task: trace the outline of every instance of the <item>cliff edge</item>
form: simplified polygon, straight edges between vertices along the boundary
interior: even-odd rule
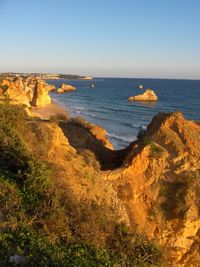
[[[167,262],[166,266],[198,266],[200,261],[199,247],[200,241],[200,204],[199,200],[200,188],[200,127],[198,123],[185,120],[181,113],[177,112],[173,113],[161,113],[154,117],[145,134],[136,147],[130,151],[124,160],[122,167],[106,174],[105,179],[111,181],[119,197],[126,207],[132,226],[141,232],[146,233],[149,238],[156,239],[160,245],[162,245],[166,253]]]

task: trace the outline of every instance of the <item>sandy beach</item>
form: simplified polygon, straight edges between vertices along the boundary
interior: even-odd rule
[[[48,119],[52,116],[56,115],[61,114],[67,115],[67,113],[64,108],[55,102],[53,100],[52,103],[44,107],[38,108],[40,107],[31,107],[31,112],[33,116],[35,116],[39,117],[43,119]]]

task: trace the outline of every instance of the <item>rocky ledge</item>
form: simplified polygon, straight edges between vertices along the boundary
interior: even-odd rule
[[[127,99],[130,101],[154,101],[158,100],[158,98],[154,91],[150,89],[147,89],[143,94],[135,95],[137,96],[132,96]]]

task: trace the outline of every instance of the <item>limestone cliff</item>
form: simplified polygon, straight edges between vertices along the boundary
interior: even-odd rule
[[[200,202],[199,198],[200,190],[200,124],[193,121],[187,121],[179,111],[174,113],[161,113],[154,117],[146,131],[139,139],[132,143],[127,148],[117,151],[113,150],[112,145],[106,137],[106,131],[100,127],[91,124],[80,118],[72,119],[60,119],[57,123],[49,121],[43,121],[38,118],[29,118],[27,123],[31,130],[27,138],[27,146],[34,154],[48,162],[53,171],[53,176],[57,185],[66,190],[70,188],[77,199],[85,199],[99,203],[103,202],[112,206],[114,211],[118,214],[121,220],[131,225],[132,229],[148,236],[149,239],[156,240],[164,249],[166,259],[164,266],[182,267],[195,266],[200,266]],[[2,80],[0,86],[0,94],[9,96],[12,100],[27,106],[32,105],[40,107],[49,103],[48,90],[44,82],[33,79],[16,79],[14,80]]]
[[[119,220],[130,224],[129,218],[125,209],[117,195],[117,194],[108,181],[106,183],[98,169],[98,165],[95,165],[96,161],[91,154],[85,153],[79,153],[69,142],[68,138],[57,124],[39,121],[33,119],[28,123],[37,138],[31,140],[30,149],[35,153],[46,159],[52,167],[54,171],[54,179],[57,185],[68,190],[70,188],[77,199],[82,200],[86,199],[90,201],[94,201],[101,204],[103,202],[116,208],[116,212],[119,216]]]
[[[139,144],[128,153],[121,168],[114,171],[105,173],[105,179],[111,181],[119,197],[123,202],[126,208],[133,227],[146,234],[149,238],[156,239],[163,247],[166,252],[167,262],[166,266],[199,266],[200,260],[200,204],[199,200],[200,188],[200,127],[197,123],[185,120],[181,113],[176,112],[169,114],[162,113],[157,115],[152,121],[147,130],[142,140],[140,140]]]
[[[62,122],[60,125],[68,139],[71,146],[76,147],[77,152],[87,148],[94,153],[103,167],[106,161],[107,170],[101,173],[110,187],[115,191],[114,196],[116,196],[123,205],[126,210],[122,212],[125,219],[127,213],[132,227],[149,238],[155,240],[163,247],[166,257],[166,261],[164,266],[198,266],[200,258],[199,252],[200,230],[200,204],[199,200],[200,186],[199,187],[200,179],[200,125],[195,122],[185,120],[181,113],[177,112],[169,114],[161,113],[156,116],[148,127],[146,132],[143,138],[133,143],[127,149],[116,151],[104,147],[104,143],[98,143],[98,129],[95,137],[95,130],[88,126],[80,120],[74,121]],[[94,192],[99,190],[98,186],[103,186],[98,183],[97,187],[93,187]],[[117,166],[113,171],[109,170],[109,166]],[[109,159],[114,165],[108,165]],[[109,195],[105,194],[105,197],[109,199]],[[73,181],[72,186],[78,183]],[[75,191],[79,192],[78,185]],[[100,157],[103,156],[104,160]]]
[[[18,77],[20,78],[12,78],[8,77],[7,79],[4,79],[0,81],[0,91],[1,99],[9,98],[12,103],[15,104],[22,104],[26,106],[27,107],[34,106],[38,107],[42,107],[51,103],[51,100],[48,94],[49,90],[52,90],[53,86],[49,85],[45,82],[32,77],[24,78]]]
[[[10,98],[12,101],[14,105],[14,103],[18,104],[21,104],[25,105],[29,107],[30,105],[28,96],[26,92],[25,91],[25,87],[22,80],[18,78],[13,80],[8,80],[6,79],[2,80],[0,85],[3,95]]]
[[[48,153],[50,162],[63,167],[62,179],[57,181],[71,187],[78,196],[99,200],[103,198],[109,203],[118,207],[121,218],[130,223],[133,229],[147,235],[151,239],[156,240],[163,248],[166,257],[164,266],[199,266],[200,257],[199,253],[200,235],[200,204],[199,200],[200,186],[200,125],[195,122],[185,120],[180,112],[170,114],[160,113],[153,119],[143,137],[123,150],[115,151],[105,146],[106,142],[102,140],[101,130],[79,119],[59,122],[63,132],[57,127],[50,125],[45,126],[51,128],[55,141],[53,146]],[[93,152],[103,168],[106,166],[106,171],[100,172],[97,167],[93,169],[84,163],[85,159],[89,164],[87,151]],[[87,179],[77,174],[74,169],[87,168]],[[68,140],[64,142],[57,138],[58,132]],[[70,153],[70,160],[66,161],[67,149]],[[88,179],[88,175],[92,177],[93,184]],[[74,166],[70,171],[68,166]],[[61,149],[61,143],[65,145]]]

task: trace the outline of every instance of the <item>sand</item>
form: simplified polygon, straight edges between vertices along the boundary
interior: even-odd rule
[[[52,103],[44,107],[38,108],[40,107],[31,107],[31,112],[33,116],[40,117],[42,119],[48,119],[52,116],[56,115],[61,114],[67,115],[67,111],[58,104],[52,101]]]

